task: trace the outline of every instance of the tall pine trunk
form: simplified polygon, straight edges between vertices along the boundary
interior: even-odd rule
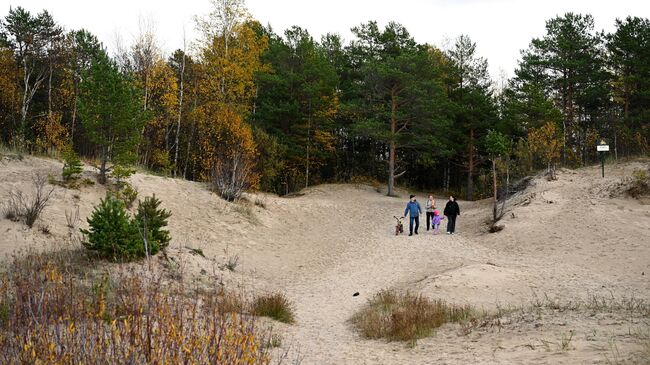
[[[497,221],[497,201],[498,203],[497,196],[497,180],[496,165],[495,158],[493,158],[492,161],[492,166],[493,194],[493,222],[496,223]]]
[[[77,109],[77,103],[78,93],[75,89],[74,103],[72,113],[71,127],[70,140],[73,145],[74,143],[74,136],[76,119]]]
[[[48,87],[48,117],[52,118],[52,87],[53,67],[52,63],[51,61],[49,66]]]
[[[311,122],[311,99],[309,100],[308,115],[307,140],[306,143],[306,163],[305,170],[306,168],[305,179],[305,188],[309,186],[310,158],[310,144]]]
[[[394,90],[391,90],[391,118],[390,123],[391,135],[391,139],[389,143],[389,157],[388,186],[388,190],[387,195],[391,196],[395,195],[394,189],[395,181],[395,166],[396,144],[395,139],[397,131],[397,121],[396,116],[397,104],[395,92]]]
[[[474,128],[470,128],[470,134],[468,150],[468,160],[467,195],[467,199],[471,201],[473,198],[473,181],[474,163],[475,165],[474,158]]]
[[[107,181],[107,169],[108,153],[108,149],[106,145],[104,145],[101,149],[101,153],[100,160],[101,158],[101,163],[99,171],[100,175],[99,176],[99,183],[104,185]]]

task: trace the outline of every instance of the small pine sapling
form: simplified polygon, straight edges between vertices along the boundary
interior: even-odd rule
[[[125,181],[123,181],[127,179],[136,172],[135,171],[134,169],[126,166],[120,165],[116,165],[112,168],[111,175],[114,179],[115,178],[117,183],[119,187],[121,187]]]
[[[168,245],[171,239],[169,232],[163,228],[167,226],[167,219],[171,216],[171,212],[159,207],[162,202],[154,196],[144,198],[144,201],[140,201],[138,207],[134,220],[142,235],[146,234],[147,244],[151,255],[154,255],[161,250],[164,250]]]
[[[81,174],[83,170],[81,161],[77,155],[74,151],[71,145],[67,145],[63,148],[62,155],[64,162],[62,174],[64,181],[68,181],[76,177],[75,175]]]
[[[123,202],[119,200],[108,193],[95,208],[91,215],[87,220],[89,224],[89,230],[83,229],[79,230],[87,237],[83,244],[86,248],[98,252],[101,257],[114,261],[125,260],[130,260],[144,256],[144,249],[139,238],[137,228],[130,219]]]

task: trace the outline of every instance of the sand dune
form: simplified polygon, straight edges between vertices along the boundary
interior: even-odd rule
[[[638,338],[628,334],[643,325],[643,319],[613,311],[609,313],[540,309],[535,316],[519,311],[503,318],[498,326],[489,326],[464,335],[456,324],[442,327],[434,337],[421,340],[412,348],[400,343],[363,340],[346,321],[376,292],[387,287],[414,291],[432,297],[492,310],[498,307],[529,306],[537,297],[560,302],[588,300],[592,296],[612,298],[638,297],[650,301],[650,204],[615,193],[617,185],[636,168],[649,168],[646,161],[607,166],[607,178],[601,179],[597,167],[560,171],[558,181],[535,180],[533,185],[513,199],[503,222],[505,229],[497,234],[486,233],[485,221],[490,215],[489,202],[460,202],[463,213],[458,222],[458,234],[433,236],[422,225],[418,237],[393,236],[394,216],[402,214],[406,199],[387,197],[364,185],[327,185],[311,187],[292,199],[252,193],[247,199],[264,201],[265,208],[253,206],[251,215],[211,194],[202,184],[136,173],[130,180],[142,196],[155,193],[173,214],[169,227],[173,238],[168,254],[182,262],[189,276],[219,271],[217,267],[228,256],[239,255],[241,262],[235,273],[221,272],[228,285],[238,285],[250,290],[283,290],[295,304],[297,323],[291,326],[274,324],[283,335],[283,344],[304,357],[303,364],[513,364],[604,363],[612,357],[611,344],[615,343],[622,358],[632,358],[638,349]],[[64,212],[78,205],[82,222],[105,192],[97,185],[77,190],[55,189],[52,204],[44,211],[43,222],[51,227],[51,236],[7,220],[0,220],[0,255],[24,246],[46,247],[69,236]],[[61,165],[53,160],[28,157],[24,161],[6,160],[0,166],[0,201],[4,201],[11,189],[28,189],[33,172],[59,173]],[[562,351],[554,345],[573,332],[570,350]],[[202,249],[205,258],[189,254],[188,248]],[[446,200],[438,197],[439,206]]]

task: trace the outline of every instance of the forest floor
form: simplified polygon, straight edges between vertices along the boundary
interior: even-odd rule
[[[647,312],[636,310],[641,301],[650,302],[650,199],[634,199],[623,194],[625,182],[634,169],[649,169],[648,160],[606,165],[606,177],[601,179],[599,167],[559,171],[557,181],[535,178],[529,188],[510,199],[506,214],[500,223],[506,228],[497,233],[486,233],[491,201],[459,202],[462,213],[457,222],[457,235],[431,235],[422,220],[418,236],[394,235],[394,215],[402,215],[409,192],[400,190],[400,198],[387,197],[369,186],[336,184],[311,187],[291,197],[282,198],[266,194],[248,194],[249,205],[227,203],[209,192],[203,184],[139,173],[128,179],[142,197],[154,193],[172,213],[169,228],[173,238],[167,254],[179,264],[180,277],[219,281],[247,292],[283,291],[294,304],[296,323],[292,325],[270,322],[283,339],[278,354],[288,349],[290,360],[300,356],[303,364],[556,364],[642,363],[650,358],[650,319]],[[471,328],[457,324],[443,325],[434,335],[411,344],[362,339],[348,320],[380,290],[392,288],[420,293],[428,297],[502,313],[499,318]],[[71,237],[65,215],[79,209],[80,227],[106,190],[97,184],[76,190],[57,187],[38,225],[50,228],[48,234],[5,219],[0,220],[0,256],[25,247],[51,248]],[[28,156],[21,160],[0,156],[0,203],[6,200],[11,190],[30,192],[33,173],[60,175],[60,162]],[[226,260],[238,255],[240,261],[234,272],[220,268]],[[447,198],[438,196],[438,207],[443,207]],[[83,175],[93,178],[92,170],[88,167]],[[205,257],[191,253],[200,250]]]

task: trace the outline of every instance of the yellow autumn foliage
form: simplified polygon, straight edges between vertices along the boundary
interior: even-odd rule
[[[553,122],[548,122],[538,128],[531,129],[528,134],[528,145],[533,156],[542,161],[552,175],[552,166],[559,160],[561,149],[561,140],[557,126]]]
[[[246,121],[252,107],[252,101],[255,94],[255,75],[265,68],[260,58],[269,43],[267,37],[256,34],[251,23],[243,22],[233,26],[229,34],[220,34],[216,32],[205,41],[201,48],[200,80],[198,84],[198,93],[202,103],[194,113],[198,125],[199,163],[201,167],[201,177],[206,180],[215,180],[215,175],[231,174],[227,178],[233,180],[245,179],[237,184],[241,189],[258,189],[260,179],[258,174],[252,171],[257,155],[252,129]],[[222,194],[227,199],[233,198],[229,193],[227,197]],[[236,169],[243,169],[247,170],[242,172]]]
[[[216,285],[199,290],[187,291],[181,282],[164,280],[162,275],[151,271],[125,270],[109,276],[79,274],[89,262],[79,262],[79,258],[70,256],[72,251],[65,250],[58,252],[24,252],[15,256],[7,271],[0,275],[0,364],[105,364],[108,359],[111,364],[225,364],[262,365],[271,363],[267,342],[267,333],[259,328],[253,316],[243,314],[244,308],[234,311],[225,304],[229,295]],[[28,298],[39,298],[38,303],[28,300]]]

